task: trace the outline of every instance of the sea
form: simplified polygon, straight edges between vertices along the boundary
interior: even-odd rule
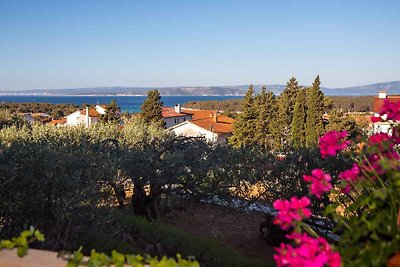
[[[122,112],[134,113],[139,112],[142,105],[147,96],[72,96],[63,96],[25,95],[0,95],[0,103],[9,102],[41,102],[55,104],[72,104],[81,106],[87,104],[109,104],[113,100],[115,100],[117,104],[121,109]],[[244,96],[162,96],[161,100],[166,107],[193,101],[223,100],[234,99],[240,99]]]

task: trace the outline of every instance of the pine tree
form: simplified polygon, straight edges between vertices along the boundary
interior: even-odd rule
[[[307,90],[307,104],[306,133],[306,146],[310,148],[317,145],[319,137],[324,133],[324,130],[322,118],[324,113],[324,95],[320,89],[320,78],[318,74],[311,87]]]
[[[120,108],[116,105],[116,101],[114,100],[112,100],[105,110],[105,114],[102,114],[100,117],[100,121],[107,123],[118,123],[120,120]]]
[[[161,101],[161,97],[159,91],[157,90],[152,90],[148,92],[148,96],[141,107],[141,115],[143,120],[148,123],[153,123],[161,125],[159,126],[164,126],[164,122],[162,114],[163,102]]]
[[[257,111],[255,107],[255,102],[253,94],[254,94],[254,90],[251,84],[245,96],[242,105],[242,113],[239,114],[236,119],[233,126],[233,134],[229,141],[230,144],[236,147],[250,146],[256,144],[256,127]]]
[[[333,131],[331,130],[341,131],[346,130],[348,133],[348,135],[354,137],[358,132],[359,131],[356,123],[354,119],[347,114],[339,110],[335,109],[334,109],[329,112],[329,121],[327,125],[325,127],[325,131]]]
[[[298,93],[297,99],[294,107],[292,125],[291,123],[292,144],[294,148],[302,148],[306,146],[306,93],[305,89],[301,89]]]
[[[263,87],[260,93],[255,100],[256,107],[258,111],[258,114],[256,122],[256,139],[258,144],[265,148],[270,149],[274,147],[275,141],[274,134],[274,130],[272,127],[272,123],[275,119],[277,108],[275,99],[275,95],[269,91],[267,92],[265,87]]]
[[[287,84],[285,89],[281,94],[278,100],[278,110],[277,125],[281,141],[280,147],[286,146],[290,146],[291,136],[291,124],[293,120],[293,115],[294,107],[298,93],[302,88],[298,83],[295,77],[292,77]]]

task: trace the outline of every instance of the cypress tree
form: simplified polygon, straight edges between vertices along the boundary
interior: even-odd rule
[[[320,78],[318,74],[311,87],[307,90],[307,107],[306,130],[306,146],[310,148],[317,145],[319,137],[324,133],[324,130],[322,118],[324,113],[324,95],[320,89]]]
[[[292,144],[294,148],[301,148],[306,146],[306,93],[305,89],[301,89],[298,93],[296,102],[294,107],[292,124],[291,125],[292,140]]]
[[[141,115],[143,120],[147,123],[155,123],[161,126],[164,126],[164,121],[162,115],[163,102],[161,101],[161,97],[159,91],[157,90],[152,90],[148,92],[148,96],[141,107]]]
[[[255,106],[255,102],[253,94],[254,94],[254,90],[251,84],[248,90],[245,95],[242,105],[242,113],[239,114],[236,119],[233,126],[233,134],[228,142],[233,146],[238,147],[247,146],[256,144],[256,126],[257,112]]]
[[[291,137],[291,124],[293,120],[293,115],[294,107],[298,93],[302,88],[298,83],[295,77],[292,77],[287,84],[285,89],[281,94],[278,101],[278,121],[277,126],[279,130],[279,133],[281,141],[280,147],[290,145]]]
[[[100,116],[100,120],[103,122],[110,123],[118,123],[120,119],[120,108],[116,105],[116,101],[114,100],[112,100],[105,110],[105,114],[103,114]]]
[[[265,87],[263,87],[260,93],[256,98],[256,106],[258,113],[256,124],[256,139],[258,144],[265,148],[273,148],[275,141],[274,131],[273,127],[274,127],[272,123],[275,119],[277,108],[275,99],[275,95],[269,91],[267,92]]]

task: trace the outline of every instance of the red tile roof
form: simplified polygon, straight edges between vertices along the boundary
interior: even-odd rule
[[[100,115],[101,114],[94,109],[89,109],[89,117],[99,117]],[[85,110],[80,110],[80,112],[82,115],[86,115],[86,110],[84,109]]]
[[[184,116],[191,115],[191,114],[185,112],[181,112],[181,113],[176,112],[174,107],[163,107],[162,114],[162,115],[164,118],[175,117],[180,117]]]
[[[211,131],[217,134],[221,134],[230,133],[233,131],[233,123],[221,122],[220,121],[216,122],[211,118],[208,119],[204,119],[192,120],[191,123],[192,123],[207,130]]]
[[[67,119],[66,118],[62,118],[58,120],[53,120],[48,123],[50,125],[56,125],[54,126],[58,125],[62,125],[66,123]]]
[[[234,119],[224,115],[217,114],[217,110],[198,110],[184,109],[184,112],[192,114],[192,118],[191,123],[192,123],[207,130],[211,131],[217,134],[221,134],[230,133],[233,131],[233,125]],[[215,116],[217,116],[217,120],[215,120]]]
[[[396,103],[400,102],[400,95],[390,95],[386,97],[388,98],[382,98],[376,97],[374,98],[373,111],[375,113],[379,113],[379,112],[381,109],[385,100],[387,99],[388,100],[391,102]]]

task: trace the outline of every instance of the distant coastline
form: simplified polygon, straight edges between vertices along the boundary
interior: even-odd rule
[[[18,90],[6,90],[0,91],[0,95],[42,96],[101,96],[108,97],[131,96],[146,96],[148,91],[156,89],[159,90],[162,96],[171,96],[175,97],[184,96],[224,96],[229,97],[244,96],[248,89],[249,85],[229,85],[225,86],[211,86],[161,87],[121,87],[117,86],[113,87],[72,88],[56,89],[40,89]],[[331,96],[352,96],[375,95],[381,90],[386,90],[390,94],[400,94],[400,81],[390,81],[386,82],[358,86],[339,88],[333,88],[321,87],[322,92],[326,95]],[[273,92],[275,95],[279,95],[287,85],[279,84],[273,84],[271,85],[265,85],[266,89]],[[264,85],[253,85],[255,93],[259,93]]]

